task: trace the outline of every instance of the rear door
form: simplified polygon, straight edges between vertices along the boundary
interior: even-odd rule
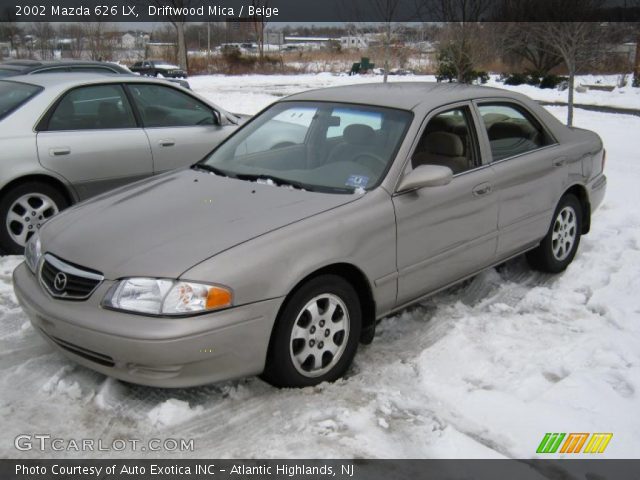
[[[110,189],[153,174],[153,163],[149,143],[144,131],[137,124],[130,104],[122,86],[118,84],[80,86],[67,92],[51,107],[38,127],[37,140],[39,161],[46,168],[57,172],[74,185],[80,198],[84,199]]]
[[[555,140],[526,107],[515,102],[495,101],[478,101],[477,106],[483,127],[481,136],[488,145],[491,155],[491,165],[496,173],[495,188],[499,203],[498,226],[499,231],[498,256],[504,258],[517,253],[536,243],[546,234],[555,205],[556,199],[560,196],[567,173],[568,158],[562,155]]]
[[[227,136],[236,126],[219,124],[219,114],[209,106],[196,98],[173,87],[159,84],[129,83],[128,90],[141,119],[152,149],[154,166],[154,172],[158,173],[190,165],[200,160]]]

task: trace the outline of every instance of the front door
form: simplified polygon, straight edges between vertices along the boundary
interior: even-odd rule
[[[236,125],[220,125],[218,116],[212,108],[193,97],[172,87],[154,84],[130,83],[128,87],[141,118],[152,149],[154,166],[154,172],[158,173],[190,165],[200,160],[225,138]]]
[[[454,173],[453,179],[448,185],[424,188],[394,195],[393,199],[396,215],[397,229],[398,307],[425,294],[436,290],[479,270],[494,261],[497,242],[497,200],[494,190],[495,172],[481,161],[477,133],[469,105],[464,105],[436,113],[427,124],[411,160],[411,168],[429,164],[448,166]]]

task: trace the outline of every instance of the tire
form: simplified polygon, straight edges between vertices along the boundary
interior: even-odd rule
[[[63,194],[56,188],[48,184],[40,182],[26,182],[15,187],[6,192],[0,200],[0,250],[7,254],[21,254],[24,250],[24,245],[32,235],[32,232],[37,231],[44,222],[57,213],[67,207],[69,203]]]
[[[261,378],[276,387],[301,387],[312,386],[327,381],[331,382],[341,377],[351,364],[355,355],[360,337],[362,317],[359,297],[353,286],[340,276],[332,275],[323,275],[311,279],[294,292],[284,305],[276,321],[272,335],[265,368]],[[327,317],[331,307],[333,317]]]
[[[578,199],[573,194],[568,194],[562,197],[554,213],[552,223],[547,234],[538,247],[527,253],[527,260],[534,269],[551,273],[558,273],[564,271],[574,258],[580,242],[582,223],[582,207]]]

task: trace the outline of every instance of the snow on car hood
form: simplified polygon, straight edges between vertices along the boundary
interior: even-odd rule
[[[108,280],[131,276],[176,277],[194,265],[216,254],[268,232],[316,214],[356,200],[358,195],[316,193],[220,177],[210,173],[192,170],[180,170],[122,188],[71,208],[52,219],[41,230],[43,250],[71,263],[102,272]]]

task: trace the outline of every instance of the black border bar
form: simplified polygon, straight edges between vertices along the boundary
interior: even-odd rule
[[[249,479],[274,480],[319,479],[353,480],[539,480],[638,480],[640,476],[640,460],[611,460],[595,458],[571,460],[560,459],[540,460],[257,460],[82,460],[0,460],[0,479],[5,480],[83,480],[87,479],[112,480],[160,480],[191,479],[244,480]]]
[[[508,21],[523,22],[527,21],[540,22],[551,21],[640,22],[640,4],[634,0],[402,0],[18,0],[0,0],[0,21],[27,22],[84,22],[91,21],[114,22],[164,22],[177,20],[187,22],[254,21],[258,19],[270,22],[341,22],[362,23],[385,22],[453,22],[466,21],[503,22]],[[251,13],[250,7],[262,7],[266,10]]]

